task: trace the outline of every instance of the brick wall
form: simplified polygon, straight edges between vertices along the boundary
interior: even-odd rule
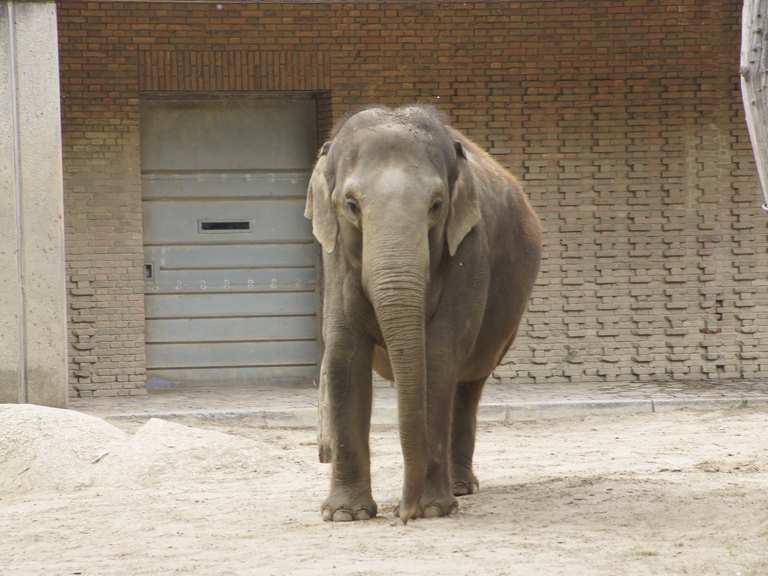
[[[706,0],[415,2],[199,3],[85,2],[67,0],[59,5],[72,343],[73,390],[81,394],[139,393],[144,371],[142,286],[141,209],[137,130],[139,92],[299,90],[321,91],[323,125],[362,103],[432,102],[450,114],[453,122],[521,177],[546,229],[545,261],[523,332],[496,376],[529,382],[627,381],[754,378],[768,371],[768,310],[765,304],[768,219],[762,214],[737,83],[740,1]]]
[[[144,392],[144,335],[142,214],[139,165],[138,128],[137,54],[130,35],[115,30],[117,24],[99,20],[100,15],[110,12],[94,4],[65,1],[58,4],[65,209],[66,257],[69,292],[70,359],[70,392],[78,396],[135,394]]]

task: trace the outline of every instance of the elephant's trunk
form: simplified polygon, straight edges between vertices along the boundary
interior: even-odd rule
[[[414,234],[415,227],[401,221],[381,227],[387,232],[363,231],[363,280],[368,295],[373,305],[382,335],[386,345],[397,389],[400,439],[404,462],[404,478],[403,493],[400,505],[400,516],[403,522],[418,515],[419,502],[424,490],[427,465],[425,331],[425,292],[427,280],[429,255],[426,225]]]

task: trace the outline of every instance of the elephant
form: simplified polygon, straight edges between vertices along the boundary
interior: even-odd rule
[[[369,107],[340,121],[320,150],[309,181],[305,212],[322,252],[322,358],[320,370],[320,461],[332,464],[330,493],[321,508],[324,521],[368,520],[378,514],[371,488],[369,439],[372,402],[372,369],[395,384],[404,475],[401,500],[394,513],[406,524],[410,519],[445,516],[458,510],[457,496],[475,493],[480,487],[472,468],[477,416],[482,387],[514,341],[539,269],[542,239],[541,224],[517,180],[486,152],[447,122],[444,115],[432,106],[410,105],[397,108]]]

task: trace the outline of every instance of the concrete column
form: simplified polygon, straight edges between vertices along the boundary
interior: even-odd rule
[[[0,402],[25,402],[55,406],[65,406],[68,394],[66,296],[64,256],[63,202],[57,24],[55,2],[31,0],[18,1],[0,0]]]

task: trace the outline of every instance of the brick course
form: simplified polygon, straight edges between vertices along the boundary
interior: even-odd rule
[[[545,226],[545,259],[523,331],[495,376],[526,382],[692,380],[721,381],[762,376],[768,368],[768,311],[765,307],[767,219],[759,210],[760,201],[737,81],[741,2],[734,0],[403,2],[160,3],[63,1],[59,3],[68,272],[70,284],[73,395],[141,393],[144,376],[141,200],[138,147],[139,100],[142,92],[227,92],[307,90],[319,92],[321,131],[351,108],[371,103],[431,102],[449,113],[451,120],[521,178]]]

